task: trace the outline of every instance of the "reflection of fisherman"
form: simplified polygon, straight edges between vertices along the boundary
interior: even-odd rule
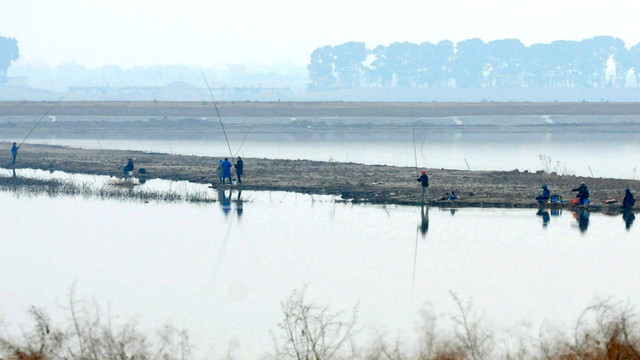
[[[550,191],[547,186],[546,184],[541,186],[543,190],[542,194],[536,197],[536,200],[541,203],[544,202],[548,201],[550,197]]]
[[[625,191],[625,196],[623,200],[623,208],[629,208],[629,209],[633,207],[635,203],[635,200],[633,195],[630,190],[630,189],[627,188]]]
[[[576,196],[579,200],[578,199],[578,204],[585,204],[585,200],[589,199],[590,194],[588,189],[585,183],[584,182],[580,182],[580,186],[577,188],[570,190],[572,191],[576,191],[578,192]]]
[[[626,228],[628,230],[630,230],[631,226],[633,223],[635,219],[635,215],[632,210],[631,207],[626,207],[623,209],[623,213],[622,217],[625,222]]]
[[[238,194],[236,201],[236,208],[238,217],[238,221],[239,221],[243,214],[243,201],[241,198],[242,190],[240,190],[239,189]]]
[[[243,159],[242,161],[241,157],[238,157],[235,166],[235,170],[239,184],[242,184],[241,177],[243,173]]]
[[[421,206],[421,223],[419,229],[423,237],[425,237],[428,231],[429,225],[429,208],[430,207],[422,205],[424,206]]]
[[[21,147],[17,146],[16,147],[16,142],[14,142],[11,149],[12,157],[12,163],[14,166],[16,162],[16,158],[18,150]]]
[[[428,177],[426,173],[426,171],[422,171],[421,177],[417,178],[417,181],[421,183],[422,189],[422,200],[424,203],[425,194],[429,185]]]
[[[228,216],[231,210],[231,194],[232,190],[230,190],[229,195],[227,197],[223,188],[218,189],[218,201],[220,202],[221,208],[226,217],[227,216]]]
[[[129,176],[133,175],[134,165],[134,164],[131,158],[129,158],[128,161],[127,165],[123,168],[124,174],[125,176]]]
[[[543,227],[547,227],[547,226],[550,221],[550,216],[549,212],[545,209],[543,204],[542,203],[538,210],[536,214],[537,216],[541,216],[543,221]]]
[[[590,213],[585,211],[579,211],[578,213],[574,212],[574,217],[578,222],[578,226],[581,232],[586,232],[588,228],[589,224]]]
[[[222,162],[222,173],[223,171],[222,178],[222,183],[224,184],[226,178],[229,178],[229,183],[231,186],[231,169],[232,165],[228,158],[224,158],[226,159]]]

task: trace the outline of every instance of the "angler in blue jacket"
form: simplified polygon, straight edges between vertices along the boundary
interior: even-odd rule
[[[550,191],[547,186],[546,184],[544,185],[542,185],[542,187],[543,191],[541,195],[537,196],[536,199],[539,202],[545,202],[549,200],[550,196]]]
[[[226,157],[222,164],[223,175],[222,176],[222,183],[224,184],[226,178],[229,178],[229,183],[231,186],[231,170],[232,164]]]
[[[20,147],[16,145],[16,142],[14,142],[11,149],[12,155],[13,161],[12,159],[12,164],[15,165],[17,153],[19,148]]]

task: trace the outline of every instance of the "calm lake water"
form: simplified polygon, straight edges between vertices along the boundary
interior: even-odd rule
[[[285,159],[301,159],[409,166],[415,166],[417,158],[418,167],[481,170],[523,170],[535,171],[543,169],[560,173],[586,176],[640,179],[640,132],[616,126],[604,127],[600,130],[585,130],[545,127],[521,129],[486,131],[458,130],[454,128],[446,130],[435,130],[415,129],[415,156],[413,134],[410,128],[397,129],[387,132],[369,132],[365,129],[351,128],[327,131],[304,129],[295,132],[263,133],[229,133],[229,141],[233,152],[245,157]],[[228,156],[228,148],[222,133],[210,139],[152,139],[142,136],[136,139],[84,138],[53,138],[35,133],[27,142],[96,149],[115,149],[136,150],[191,155]]]
[[[0,316],[14,330],[27,323],[26,310],[31,305],[43,306],[56,318],[67,317],[60,305],[72,283],[77,280],[77,294],[110,305],[113,313],[137,318],[142,327],[156,328],[166,321],[189,330],[199,354],[221,358],[231,346],[237,358],[257,358],[273,349],[269,330],[276,330],[281,317],[280,302],[294,290],[308,284],[308,300],[343,311],[359,303],[359,323],[369,329],[375,328],[393,334],[413,334],[420,308],[431,302],[437,313],[446,317],[456,311],[449,290],[473,301],[475,309],[502,330],[525,320],[535,334],[544,321],[570,328],[585,307],[592,304],[596,296],[625,300],[640,298],[640,273],[634,268],[640,248],[640,224],[626,226],[621,215],[590,214],[585,229],[570,211],[544,216],[533,209],[430,209],[428,231],[423,235],[419,229],[422,221],[420,207],[337,204],[332,197],[279,192],[242,192],[243,203],[237,202],[238,192],[222,194],[195,184],[158,181],[143,185],[150,188],[209,192],[223,200],[214,204],[166,203],[19,195],[0,191],[0,227],[3,235],[0,244],[0,273],[5,274],[0,285]],[[103,183],[107,178],[20,170],[18,176],[71,178],[76,182]],[[10,171],[2,170],[0,176],[8,176]]]

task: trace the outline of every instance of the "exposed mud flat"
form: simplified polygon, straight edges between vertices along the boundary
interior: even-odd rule
[[[227,101],[217,103],[221,116],[256,116],[260,117],[283,116],[398,117],[434,117],[484,115],[640,115],[640,103],[604,102],[483,102],[479,103],[447,102],[321,102],[273,102]],[[86,116],[148,116],[152,115],[169,116],[204,116],[213,117],[217,116],[213,103],[206,101],[197,102],[117,101],[92,102],[88,101],[62,101],[51,111],[49,115]],[[0,116],[39,116],[49,111],[54,102],[48,101],[37,102],[22,101],[18,102],[0,102]]]
[[[358,203],[416,205],[421,204],[421,187],[417,180],[416,168],[302,160],[283,160],[244,158],[245,168],[243,189],[252,190],[290,191],[312,194],[339,195],[343,200]],[[535,173],[517,171],[472,171],[437,169],[426,169],[431,181],[427,197],[431,205],[459,207],[495,207],[528,208],[537,207],[534,197],[541,192],[540,185],[547,184],[553,194],[558,193],[567,203],[554,205],[566,208],[576,193],[569,191],[582,181],[586,182],[591,192],[590,211],[617,211],[620,205],[604,206],[603,202],[608,199],[622,199],[625,188],[640,189],[640,181],[608,178],[591,178],[551,174],[540,171]],[[190,156],[115,150],[90,150],[44,145],[25,144],[19,151],[16,167],[99,175],[120,176],[128,158],[134,158],[136,169],[145,168],[147,172],[146,177],[170,180],[185,180],[197,183],[207,183],[220,188],[215,169],[221,157]],[[0,143],[0,148],[7,148],[6,161],[0,162],[1,166],[10,168],[10,143]],[[455,201],[441,200],[452,189],[462,198]]]

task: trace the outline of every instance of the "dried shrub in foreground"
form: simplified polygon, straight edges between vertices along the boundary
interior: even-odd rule
[[[133,359],[150,360],[157,359],[168,360],[189,359],[191,347],[187,333],[166,325],[157,331],[153,338],[141,333],[133,321],[121,322],[110,314],[103,315],[97,305],[85,306],[85,301],[75,300],[73,286],[69,294],[68,310],[69,322],[62,324],[54,324],[46,312],[35,307],[29,308],[29,314],[33,323],[31,328],[23,331],[22,336],[18,338],[0,337],[0,359],[13,360],[49,360],[58,359],[81,360],[118,360]]]
[[[285,300],[281,303],[283,315],[283,321],[277,325],[281,332],[279,341],[274,335],[276,355],[278,359],[315,360],[327,360],[334,359],[355,358],[355,348],[353,342],[353,337],[355,330],[357,306],[353,308],[352,313],[348,315],[340,312],[331,312],[328,307],[315,305],[306,301],[305,296],[306,287],[299,291],[295,291]]]

